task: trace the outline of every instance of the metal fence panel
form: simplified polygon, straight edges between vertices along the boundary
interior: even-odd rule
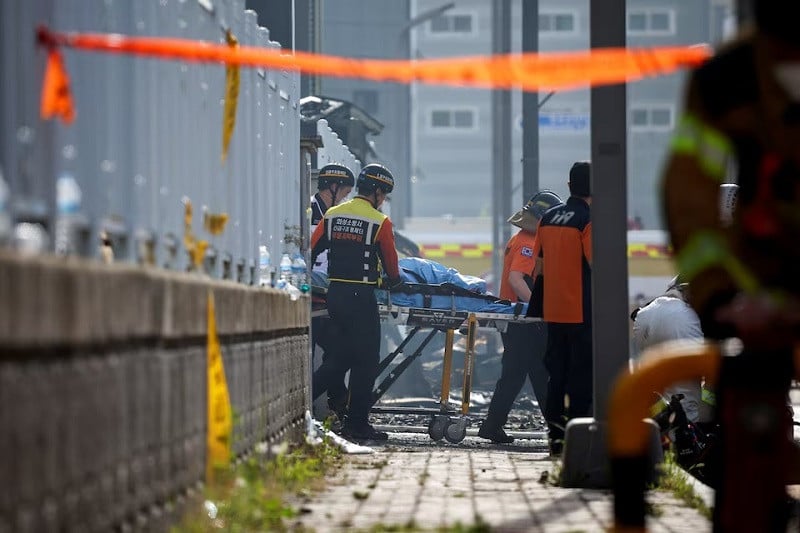
[[[336,163],[346,166],[357,176],[361,168],[361,163],[343,142],[342,142],[337,133],[334,132],[325,119],[321,119],[317,121],[317,133],[322,140],[323,146],[318,149],[317,158],[317,168],[321,168],[327,164]]]
[[[295,72],[241,68],[236,125],[226,163],[221,162],[223,113],[225,101],[225,70],[223,66],[64,50],[78,115],[72,127],[38,119],[38,99],[46,53],[32,44],[35,25],[44,22],[55,29],[188,38],[223,43],[229,28],[242,45],[278,48],[265,28],[258,28],[256,13],[244,11],[244,0],[215,1],[211,12],[195,1],[169,0],[134,2],[123,0],[32,0],[24,2],[3,2],[0,6],[0,75],[0,127],[11,133],[0,138],[0,168],[9,186],[18,247],[31,243],[23,222],[40,223],[48,240],[39,248],[93,257],[108,257],[100,236],[110,240],[114,260],[136,262],[183,270],[190,266],[184,243],[184,199],[190,200],[194,209],[191,228],[196,238],[210,241],[205,268],[208,275],[255,283],[259,245],[266,245],[276,265],[282,253],[293,250],[293,243],[284,243],[287,229],[295,232],[300,219],[299,111],[299,75]],[[213,236],[203,227],[204,214],[228,214],[229,220],[223,235]]]

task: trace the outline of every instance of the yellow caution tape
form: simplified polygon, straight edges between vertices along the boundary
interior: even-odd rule
[[[183,201],[184,205],[184,246],[190,256],[192,262],[192,266],[196,271],[200,266],[204,258],[206,250],[208,246],[208,242],[204,240],[196,240],[192,227],[193,207],[190,199],[184,197]]]
[[[226,80],[225,99],[223,119],[222,153],[221,157],[222,163],[226,160],[232,135],[235,126],[240,80],[240,73],[239,66],[231,64],[226,64]],[[238,41],[229,28],[226,32],[226,42],[232,48],[238,48]]]
[[[207,366],[207,428],[207,456],[206,473],[207,481],[213,480],[214,471],[216,467],[227,465],[230,460],[231,448],[232,420],[232,412],[219,340],[217,336],[213,292],[209,290],[207,303],[208,315]]]
[[[226,213],[220,213],[216,214],[212,213],[204,213],[204,228],[210,233],[215,236],[221,234],[224,230],[229,217]]]

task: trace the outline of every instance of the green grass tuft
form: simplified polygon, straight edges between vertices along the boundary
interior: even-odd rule
[[[202,502],[189,510],[180,523],[171,529],[171,533],[200,533],[226,531],[234,533],[256,531],[288,531],[286,520],[296,516],[297,511],[286,502],[291,495],[304,494],[324,488],[324,475],[341,462],[341,451],[326,439],[318,446],[302,445],[269,459],[253,455],[235,465],[218,469],[215,483],[207,487],[203,499],[216,505],[216,513],[212,518]]]
[[[695,509],[703,516],[710,520],[712,515],[711,509],[706,504],[704,500],[695,493],[693,485],[688,481],[687,477],[689,474],[682,471],[676,460],[673,451],[665,452],[664,462],[661,466],[662,472],[655,489],[670,492],[679,500],[685,503],[690,507]]]

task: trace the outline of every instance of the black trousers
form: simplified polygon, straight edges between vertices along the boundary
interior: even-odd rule
[[[311,327],[312,347],[319,345],[322,351],[321,357],[323,365],[328,360],[337,356],[333,355],[342,347],[342,336],[336,324],[331,320],[325,317],[313,317]],[[347,401],[347,391],[344,381],[344,374],[338,379],[331,377],[330,381],[327,385],[327,393],[329,404],[336,405],[344,405]],[[312,389],[313,397],[315,399],[325,392],[314,389]]]
[[[326,391],[337,379],[340,383],[346,371],[350,369],[350,400],[348,423],[356,426],[368,423],[368,415],[373,402],[373,390],[379,362],[380,338],[380,325],[377,303],[374,293],[374,286],[365,284],[334,282],[329,285],[327,302],[330,319],[340,335],[340,344],[334,353],[326,359],[313,375],[312,388],[318,396]]]
[[[544,363],[549,373],[547,400],[544,413],[548,424],[549,439],[563,439],[564,433],[563,429],[569,419],[591,415],[593,392],[592,329],[591,324],[577,324],[547,323],[548,334],[547,347]],[[569,400],[565,404],[565,395]]]
[[[499,429],[506,423],[509,412],[516,398],[524,385],[526,377],[530,379],[536,397],[540,407],[544,411],[547,400],[548,374],[544,364],[544,357],[547,344],[547,331],[544,323],[534,323],[530,324],[509,324],[507,331],[501,334],[504,346],[501,375],[496,385],[484,424],[486,428]]]

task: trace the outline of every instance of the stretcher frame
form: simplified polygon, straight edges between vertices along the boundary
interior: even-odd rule
[[[378,307],[381,323],[410,326],[411,328],[397,347],[379,362],[378,375],[382,374],[406,348],[413,338],[424,330],[428,330],[421,343],[394,368],[373,390],[373,406],[370,412],[379,413],[432,415],[427,430],[431,439],[438,441],[443,438],[454,444],[462,441],[466,435],[475,360],[475,341],[478,330],[496,330],[504,333],[510,323],[518,324],[540,322],[541,318],[521,315],[521,306],[513,313],[502,313],[458,310],[456,306],[456,296],[482,296],[472,293],[464,294],[465,290],[448,285],[408,284],[405,291],[415,294],[419,292],[426,295],[447,296],[451,298],[450,309],[423,307],[401,306],[392,304],[390,294],[386,292],[386,301],[379,303]],[[425,348],[439,331],[445,333],[445,347],[442,371],[442,385],[438,408],[375,407],[375,405],[411,364],[421,356]],[[448,402],[451,388],[453,349],[456,329],[467,335],[461,405],[458,411],[451,409]],[[319,309],[312,312],[312,316],[327,316],[327,309]]]

